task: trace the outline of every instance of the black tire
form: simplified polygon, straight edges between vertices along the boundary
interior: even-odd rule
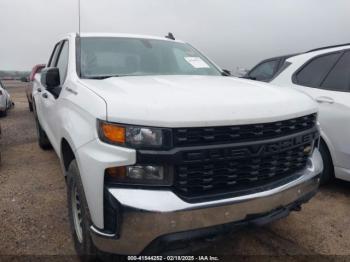
[[[97,249],[94,245],[90,235],[90,227],[92,223],[83,187],[80,176],[79,170],[75,159],[70,163],[67,175],[67,193],[68,207],[69,219],[71,227],[71,230],[74,241],[76,251],[78,255],[82,261],[95,261],[97,257]],[[74,220],[73,202],[73,198],[77,196],[79,199],[80,205],[81,232],[79,238],[76,228]]]
[[[103,252],[99,250],[94,244],[91,237],[90,232],[90,227],[92,223],[88,206],[85,195],[84,190],[76,160],[74,159],[70,164],[68,169],[67,176],[67,192],[68,210],[70,225],[76,251],[81,261],[87,262],[98,261],[113,261],[118,262],[125,261],[124,257]],[[73,198],[78,199],[80,210],[80,217],[81,233],[79,238],[77,231],[75,223],[73,205],[75,204]]]
[[[5,111],[0,111],[0,117],[5,117],[7,114],[7,109],[3,110]]]
[[[324,168],[322,174],[321,172],[320,184],[323,185],[324,185],[334,180],[334,168],[331,156],[327,146],[323,140],[321,140],[320,147],[319,149],[322,157]]]
[[[52,146],[45,132],[42,128],[36,115],[35,119],[37,132],[38,142],[39,146],[44,150],[48,150],[52,148]]]
[[[28,99],[28,103],[30,112],[33,112],[33,105]]]

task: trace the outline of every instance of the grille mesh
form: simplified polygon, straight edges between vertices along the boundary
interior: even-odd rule
[[[264,186],[291,178],[297,173],[306,167],[309,155],[304,152],[306,146],[312,146],[312,141],[309,139],[303,143],[299,143],[293,147],[278,150],[274,152],[253,154],[240,154],[244,151],[237,150],[234,146],[221,147],[217,148],[182,151],[181,161],[174,166],[175,172],[175,190],[179,195],[189,199],[204,197],[260,188]],[[316,114],[306,116],[289,120],[265,124],[223,127],[199,128],[179,128],[174,130],[174,144],[177,146],[202,146],[214,144],[222,145],[234,143],[249,142],[275,138],[275,141],[284,141],[286,136],[296,134],[300,132],[308,130],[315,133],[316,118]],[[248,148],[248,145],[244,146],[240,146],[240,149]]]
[[[232,143],[253,140],[261,140],[284,136],[304,131],[315,126],[316,122],[316,114],[309,115],[293,119],[269,123],[248,125],[234,126],[209,127],[189,128],[177,128],[173,130],[173,140],[174,146],[193,146],[197,145],[220,144]]]
[[[305,168],[308,157],[304,152],[305,145],[285,151],[285,152],[268,156],[242,159],[229,159],[222,160],[214,158],[208,159],[204,158],[200,160],[190,161],[175,167],[176,175],[175,187],[178,193],[186,197],[194,197],[205,196],[209,194],[217,194],[243,190],[261,186],[286,178]]]

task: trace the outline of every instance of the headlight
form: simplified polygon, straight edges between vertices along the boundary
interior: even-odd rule
[[[141,127],[137,127],[129,126],[127,127],[126,128],[126,143],[137,146],[143,146],[141,145],[147,146],[158,147],[162,146],[163,142],[163,137],[162,130],[160,129]]]
[[[106,184],[114,184],[137,185],[160,186],[171,186],[173,182],[173,168],[166,166],[140,165],[136,165],[134,166],[127,166],[115,167],[106,169],[105,174],[105,180]]]
[[[150,127],[134,126],[130,125],[116,124],[98,120],[98,133],[101,140],[107,143],[114,144],[129,146],[135,148],[159,148],[168,146],[170,142],[170,130],[166,129]]]

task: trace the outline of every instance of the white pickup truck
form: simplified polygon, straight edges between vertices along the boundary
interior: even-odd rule
[[[132,255],[164,252],[164,243],[175,242],[180,246],[188,240],[197,239],[228,231],[236,226],[253,224],[260,225],[285,216],[292,210],[299,210],[301,204],[309,200],[317,191],[323,164],[318,150],[319,132],[317,121],[317,105],[307,96],[293,90],[280,88],[257,82],[230,77],[225,72],[187,43],[173,39],[145,36],[114,34],[86,34],[69,34],[56,44],[46,68],[35,76],[33,89],[34,109],[37,125],[39,145],[45,149],[53,147],[60,159],[63,172],[67,179],[69,217],[78,254],[91,255],[101,252]]]

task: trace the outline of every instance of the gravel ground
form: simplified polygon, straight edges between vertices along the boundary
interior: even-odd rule
[[[0,240],[0,255],[75,255],[67,217],[66,196],[65,182],[60,170],[58,158],[53,151],[42,151],[37,144],[33,115],[29,112],[24,90],[24,84],[17,82],[4,82],[15,101],[15,109],[11,110],[6,118],[0,118],[3,134],[1,142],[2,164],[0,168],[0,219],[1,223]],[[335,255],[332,259],[350,260],[350,183],[338,181],[321,189],[317,196],[304,206],[301,212],[294,212],[288,217],[261,228],[245,228],[214,242],[210,247],[199,252],[214,255],[248,255],[262,255],[283,256],[288,260],[305,260],[305,255]],[[307,256],[307,258],[315,258],[320,256]]]

